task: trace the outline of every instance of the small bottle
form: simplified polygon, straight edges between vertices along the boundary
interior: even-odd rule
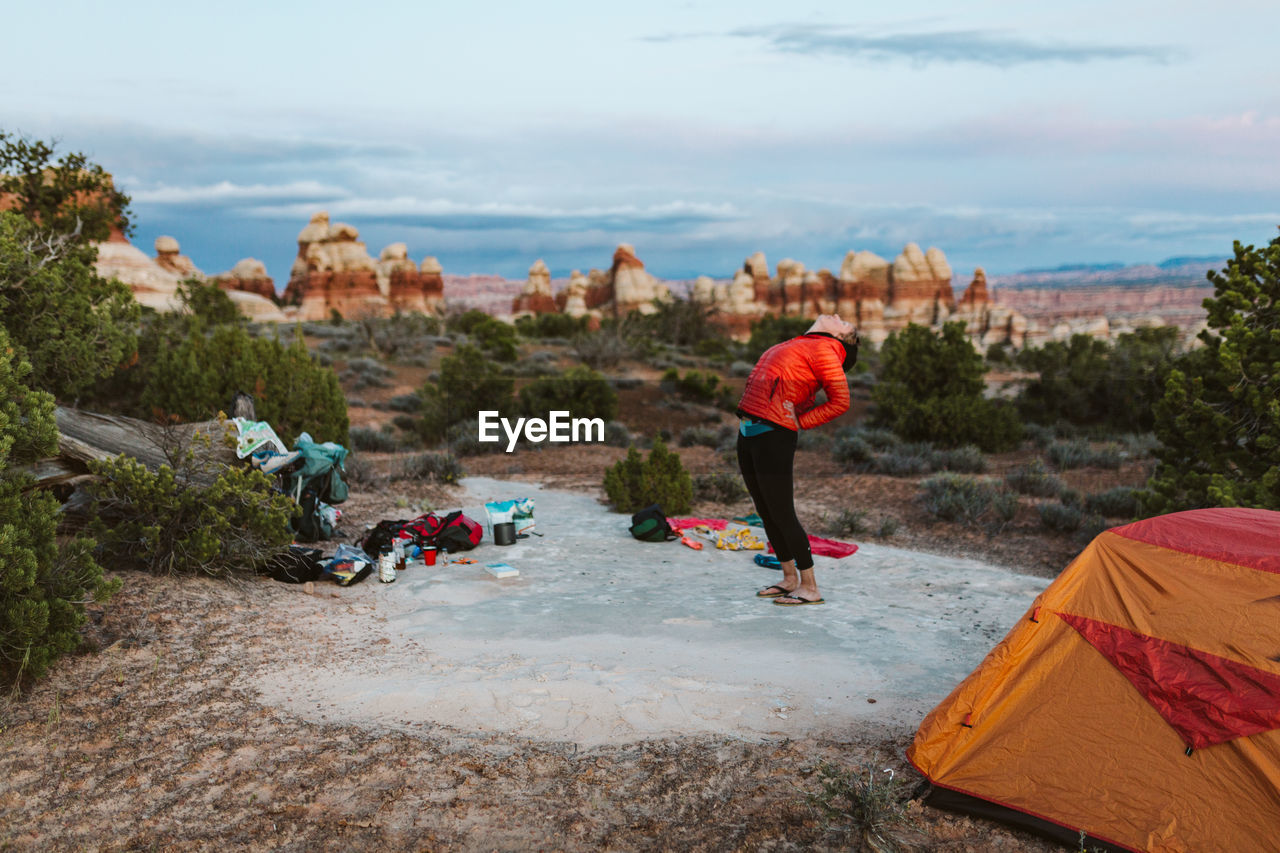
[[[379,554],[378,561],[378,574],[380,582],[385,583],[391,583],[397,580],[395,561],[391,546],[383,546]]]
[[[392,544],[393,555],[396,569],[403,570],[406,568],[406,563],[405,540],[396,537]]]

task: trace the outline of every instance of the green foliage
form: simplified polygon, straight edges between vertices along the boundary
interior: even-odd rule
[[[733,504],[748,498],[748,493],[746,487],[739,473],[728,471],[717,471],[709,474],[699,475],[693,479],[693,493],[700,500],[704,500],[727,504]]]
[[[0,131],[0,194],[10,195],[11,209],[44,230],[60,234],[77,234],[85,241],[105,241],[109,236],[114,225],[127,235],[132,231],[128,213],[129,197],[115,188],[110,175],[100,165],[90,162],[82,153],[68,153],[54,161],[56,143],[31,140]]]
[[[418,394],[423,399],[422,416],[417,423],[417,431],[428,443],[443,439],[451,426],[464,422],[477,420],[480,410],[510,411],[512,402],[513,380],[502,375],[495,364],[473,345],[465,344],[458,347],[454,354],[442,360],[438,382],[427,382]]]
[[[604,490],[617,511],[631,513],[655,503],[668,515],[677,515],[688,511],[692,501],[693,484],[678,455],[668,449],[661,437],[656,439],[646,461],[634,446],[629,448],[627,457],[605,470]]]
[[[886,426],[905,439],[934,442],[944,446],[975,445],[988,452],[1013,448],[1021,438],[1021,426],[1011,408],[983,398],[983,361],[964,333],[963,323],[947,323],[937,335],[926,327],[913,324],[889,337],[881,351],[883,366],[880,380],[872,391],[872,398],[876,405],[874,420],[877,425]]]
[[[750,337],[746,345],[746,355],[754,363],[768,348],[805,333],[812,324],[812,320],[802,316],[766,314],[756,321],[752,322],[750,329]]]
[[[616,418],[618,411],[618,394],[606,377],[586,366],[576,366],[559,375],[537,379],[520,390],[518,407],[520,415],[534,417],[545,417],[551,411],[568,411],[573,418],[601,418],[607,422]]]
[[[519,357],[515,327],[487,315],[483,320],[468,324],[468,333],[486,354],[496,361],[503,363],[514,363]]]
[[[632,319],[632,334],[648,339],[663,342],[673,346],[686,347],[702,344],[713,352],[727,348],[728,343],[719,327],[714,322],[716,309],[693,300],[678,298],[654,301],[655,312],[648,314],[635,313]]]
[[[233,325],[246,323],[247,319],[240,311],[227,292],[216,284],[207,284],[197,279],[187,279],[180,283],[178,289],[179,298],[186,311],[210,326],[221,324]]]
[[[1113,346],[1104,341],[1077,333],[1067,343],[1050,342],[1039,348],[1027,348],[1017,355],[1020,367],[1038,372],[1038,378],[1027,384],[1020,393],[1016,405],[1024,418],[1043,424],[1065,421],[1079,425],[1099,425],[1118,430],[1141,431],[1152,429],[1153,407],[1160,396],[1172,362],[1178,334],[1175,327],[1147,328],[1121,335]]]
[[[274,491],[272,478],[252,468],[223,466],[206,455],[212,439],[205,435],[173,453],[174,465],[163,465],[155,472],[126,455],[90,463],[90,470],[100,478],[89,486],[91,526],[105,562],[158,574],[205,574],[218,578],[260,568],[274,555],[285,549],[293,538],[289,523],[297,508],[290,498]]]
[[[401,449],[401,443],[393,433],[366,427],[356,427],[349,430],[349,439],[351,450],[384,453],[396,452]]]
[[[817,766],[818,791],[805,794],[805,800],[821,817],[831,831],[855,835],[859,841],[857,848],[890,853],[904,848],[898,832],[910,825],[907,809],[908,793],[903,783],[895,781],[892,771],[861,765],[848,771],[824,762]]]
[[[133,371],[138,414],[182,421],[207,420],[228,407],[237,390],[253,394],[257,417],[270,423],[283,441],[289,444],[302,432],[309,432],[316,441],[334,441],[345,446],[349,441],[346,402],[334,371],[319,364],[308,351],[299,328],[288,346],[275,338],[253,338],[242,325],[208,325],[197,315],[157,318],[145,327],[140,345],[141,364]]]
[[[1138,490],[1130,487],[1118,486],[1104,492],[1087,495],[1085,499],[1085,509],[1089,512],[1107,518],[1121,518],[1130,519],[1136,517],[1140,511],[1140,507],[1138,499]]]
[[[1037,509],[1044,527],[1055,532],[1070,533],[1082,530],[1094,531],[1106,527],[1105,522],[1099,514],[1089,512],[1080,506],[1063,502],[1047,502],[1038,505]]]
[[[990,478],[978,478],[948,472],[934,476],[922,482],[919,500],[926,511],[939,518],[969,526],[985,525],[988,531],[993,533],[1013,519],[1017,510],[1017,496],[1001,490],[998,482]]]
[[[420,453],[410,457],[402,463],[400,470],[393,474],[393,480],[412,480],[450,484],[456,483],[466,474],[456,456],[448,453]]]
[[[28,383],[64,399],[74,399],[106,377],[134,353],[137,345],[134,331],[140,312],[129,288],[117,281],[102,279],[93,270],[95,250],[76,241],[42,231],[21,216],[11,212],[0,212],[0,323],[9,333],[10,344],[17,346],[32,368]]]
[[[1215,287],[1215,297],[1205,300],[1209,327],[1199,335],[1205,346],[1180,357],[1168,377],[1163,398],[1156,404],[1154,431],[1162,446],[1154,452],[1159,463],[1142,499],[1146,509],[1156,512],[1211,506],[1240,506],[1280,509],[1280,240],[1279,236],[1261,250],[1235,243],[1233,258],[1222,271],[1208,274]]]
[[[588,317],[574,317],[559,313],[543,313],[534,315],[524,315],[515,320],[515,328],[521,336],[531,339],[562,338],[571,338],[586,332]]]
[[[1086,467],[1097,467],[1111,469],[1119,469],[1122,459],[1119,447],[1112,443],[1107,443],[1096,449],[1085,439],[1076,439],[1070,441],[1053,443],[1048,449],[1048,458],[1060,471]]]
[[[622,323],[608,322],[595,332],[585,332],[574,338],[573,351],[577,358],[585,365],[596,369],[613,367],[636,353]]]
[[[710,371],[689,370],[682,376],[677,368],[667,368],[661,379],[661,384],[664,389],[692,402],[712,404],[720,403],[728,391],[727,386],[722,385],[718,376]]]
[[[1016,467],[1006,474],[1004,480],[1007,486],[1022,494],[1040,497],[1056,497],[1064,490],[1064,483],[1048,470],[1041,459],[1037,458],[1025,465]]]
[[[104,581],[101,567],[92,558],[93,541],[78,537],[59,545],[55,536],[60,509],[57,500],[46,491],[31,488],[32,480],[17,467],[57,452],[58,438],[52,396],[32,389],[25,383],[32,370],[0,327],[0,679],[8,684],[39,677],[58,656],[77,648],[86,599],[105,600],[119,585]]]

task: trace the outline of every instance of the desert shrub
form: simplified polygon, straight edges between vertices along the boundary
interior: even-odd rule
[[[889,538],[896,534],[900,526],[900,522],[895,516],[884,516],[880,521],[877,527],[875,535],[880,538]]]
[[[872,391],[875,424],[890,428],[905,440],[930,441],[945,446],[976,445],[989,453],[1014,447],[1021,438],[1021,424],[1012,408],[984,398],[983,361],[969,340],[961,323],[946,323],[939,334],[915,323],[890,336],[882,348],[883,367],[880,380]]]
[[[401,443],[394,434],[366,427],[359,427],[350,429],[349,438],[351,448],[356,451],[379,452],[395,452],[401,448]]]
[[[1024,438],[1030,442],[1035,447],[1042,449],[1049,447],[1057,437],[1053,427],[1032,422],[1024,424]]]
[[[523,316],[515,320],[515,327],[518,333],[524,337],[532,339],[563,338],[571,338],[586,331],[588,317],[574,317],[559,313],[543,313]]]
[[[754,363],[768,348],[805,333],[812,324],[813,320],[801,316],[767,314],[752,323],[750,329],[750,337],[746,345],[746,356]]]
[[[576,366],[560,375],[538,379],[521,389],[519,393],[519,411],[522,416],[545,417],[552,411],[568,411],[573,418],[601,418],[608,422],[618,416],[618,399],[616,391],[604,376],[588,367]]]
[[[1091,494],[1085,497],[1084,504],[1086,511],[1108,518],[1135,518],[1139,513],[1138,490],[1129,487],[1119,486],[1100,493]]]
[[[387,387],[391,384],[386,380],[393,375],[393,371],[373,358],[358,357],[350,360],[347,364],[347,368],[340,377],[342,381],[350,384],[353,389],[359,389],[371,386],[378,387]]]
[[[654,301],[654,312],[643,316],[637,312],[628,318],[632,335],[653,341],[658,341],[679,347],[694,346],[702,344],[727,350],[729,343],[724,339],[722,330],[714,323],[715,308],[690,299],[676,297],[669,300]]]
[[[854,468],[865,465],[871,462],[875,455],[872,447],[862,436],[855,434],[847,434],[845,435],[837,435],[832,442],[832,452],[834,460],[850,468]]]
[[[1064,483],[1046,468],[1042,460],[1038,458],[1025,465],[1016,467],[1005,474],[1004,482],[1018,493],[1040,497],[1056,497],[1064,490]]]
[[[681,431],[678,442],[680,447],[704,446],[714,448],[720,445],[717,431],[703,427],[688,427]]]
[[[674,393],[685,399],[696,403],[713,404],[719,402],[727,389],[721,385],[720,379],[714,373],[690,370],[683,375],[674,367],[665,371],[661,380],[662,387],[670,393]]]
[[[140,363],[121,379],[133,385],[121,393],[135,400],[131,413],[144,417],[161,416],[170,420],[191,421],[207,420],[228,407],[237,390],[254,394],[257,418],[268,421],[282,440],[289,444],[302,432],[308,432],[318,441],[348,442],[347,406],[334,371],[318,364],[309,353],[299,329],[288,346],[275,338],[252,338],[242,326],[223,324],[210,327],[199,316],[156,317],[140,337]]]
[[[616,421],[608,421],[605,425],[605,445],[613,447],[627,447],[633,443],[633,438],[628,428],[623,423]]]
[[[966,445],[961,447],[952,449],[933,449],[928,454],[928,459],[932,470],[948,470],[961,473],[984,473],[987,469],[987,459],[980,449],[972,445]]]
[[[832,435],[824,431],[812,430],[801,430],[797,437],[797,449],[819,452],[831,452],[836,442]]]
[[[618,376],[609,378],[610,383],[616,390],[633,390],[642,386],[645,382],[642,378],[634,376]]]
[[[748,376],[754,367],[752,363],[744,361],[733,361],[728,368],[728,374],[733,377],[744,378]]]
[[[80,643],[79,629],[84,621],[84,604],[91,600],[104,601],[119,585],[104,580],[101,566],[92,557],[93,540],[77,536],[59,543],[56,533],[61,508],[49,491],[31,488],[33,480],[17,467],[57,453],[58,437],[52,395],[32,389],[25,383],[31,372],[30,364],[19,357],[6,332],[0,327],[0,681],[15,684],[41,676],[59,655],[73,651]]]
[[[1085,467],[1097,467],[1115,469],[1120,467],[1122,460],[1119,449],[1115,444],[1107,444],[1095,450],[1086,439],[1078,439],[1064,442],[1057,442],[1048,448],[1048,458],[1060,470],[1067,470]]]
[[[413,480],[451,484],[458,482],[466,474],[456,456],[446,453],[418,453],[404,460],[399,469],[393,475],[394,480]]]
[[[817,812],[829,831],[852,836],[857,839],[854,848],[877,851],[894,851],[902,845],[898,834],[910,825],[907,805],[910,795],[906,785],[895,780],[892,771],[864,765],[846,771],[824,762],[817,767],[818,792],[805,794],[806,803]]]
[[[386,404],[386,408],[392,411],[411,413],[416,413],[420,411],[422,404],[421,398],[415,393],[412,393],[393,396]]]
[[[920,501],[925,510],[936,517],[949,521],[955,521],[968,526],[976,525],[987,514],[999,492],[995,482],[988,478],[978,478],[951,473],[943,473],[927,479],[921,483]]]
[[[1067,342],[1053,342],[1022,350],[1017,357],[1019,365],[1039,375],[1023,388],[1016,403],[1024,418],[1043,423],[1068,422],[1080,425],[1099,425],[1118,430],[1146,430],[1152,428],[1154,404],[1160,397],[1173,360],[1178,334],[1175,327],[1155,327],[1119,335],[1114,344],[1080,334],[1075,335]]]
[[[617,511],[630,513],[656,503],[670,516],[689,511],[693,489],[692,479],[684,469],[679,456],[668,449],[664,440],[660,437],[654,440],[648,459],[644,459],[634,445],[629,449],[627,457],[605,470],[604,488],[609,499]]]
[[[1039,513],[1042,525],[1046,528],[1058,532],[1068,533],[1077,531],[1085,521],[1086,514],[1080,507],[1067,505],[1059,502],[1047,502],[1038,505],[1037,509]]]
[[[901,445],[904,441],[890,429],[860,426],[851,428],[844,428],[837,434],[847,434],[860,438],[876,451],[882,451],[891,450]]]
[[[929,451],[921,452],[915,448],[904,446],[903,448],[875,455],[863,468],[872,473],[898,477],[915,476],[932,472]]]
[[[623,360],[634,355],[634,348],[617,325],[606,325],[597,331],[581,334],[575,338],[572,348],[575,355],[584,365],[596,369],[614,367]]]
[[[479,437],[479,420],[475,418],[449,426],[443,436],[451,454],[458,457],[491,454],[505,452],[509,443],[500,429],[500,440],[495,442],[480,442]],[[519,449],[531,446],[521,440],[516,443],[515,448]]]
[[[387,478],[381,474],[369,460],[361,454],[353,453],[348,455],[344,461],[344,467],[349,485],[353,491],[373,489],[381,487],[385,482]]]
[[[163,465],[153,472],[133,458],[122,456],[90,463],[90,470],[100,478],[89,486],[91,530],[98,540],[101,557],[112,565],[162,574],[202,574],[223,578],[262,567],[272,556],[286,549],[293,537],[289,522],[298,509],[290,498],[274,491],[272,479],[253,468],[223,466],[209,458],[210,437],[204,436],[172,454],[174,465]]]
[[[849,507],[845,507],[838,512],[834,519],[828,522],[827,529],[832,536],[861,536],[867,532],[867,511]]]
[[[513,381],[501,375],[498,369],[480,350],[470,345],[460,345],[454,354],[442,360],[438,381],[425,383],[419,393],[422,403],[422,416],[417,421],[416,430],[425,441],[434,442],[443,437],[455,424],[478,421],[478,412],[482,410],[511,411]],[[473,429],[470,437],[478,443],[477,430]]]
[[[503,363],[514,363],[519,357],[516,331],[513,326],[486,315],[486,320],[472,325],[468,334],[484,352],[496,361]]]
[[[719,503],[732,504],[744,500],[749,494],[739,473],[728,471],[717,471],[712,473],[695,477],[693,481],[693,494],[697,499],[712,501]]]
[[[446,317],[445,326],[448,331],[469,335],[478,327],[493,319],[490,314],[478,309],[470,309],[464,312]]]
[[[351,331],[360,345],[381,357],[404,363],[422,355],[434,346],[435,338],[442,330],[442,323],[438,318],[414,312],[406,313],[398,311],[388,318],[372,312],[365,312],[357,318]]]
[[[1159,442],[1153,433],[1128,433],[1119,437],[1119,442],[1124,452],[1133,458],[1150,457],[1159,446]]]

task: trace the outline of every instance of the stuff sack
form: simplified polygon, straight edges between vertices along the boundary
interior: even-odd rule
[[[673,540],[679,538],[667,520],[659,505],[654,504],[639,511],[632,516],[629,532],[636,539],[649,542],[660,542]]]
[[[292,522],[296,541],[312,542],[330,539],[334,534],[340,511],[318,499],[315,490],[308,488],[302,494],[298,502],[302,514],[294,516]]]
[[[466,516],[460,510],[449,514],[443,518],[441,528],[435,537],[434,543],[438,548],[451,552],[455,552],[471,550],[479,544],[483,535],[483,527],[476,521]]]
[[[292,544],[288,550],[272,557],[266,566],[266,572],[276,581],[297,584],[318,580],[324,572],[321,559],[322,553],[319,549],[307,549]]]

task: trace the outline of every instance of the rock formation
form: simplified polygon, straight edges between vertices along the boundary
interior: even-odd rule
[[[161,236],[156,238],[154,246],[156,253],[155,263],[161,268],[173,273],[183,279],[195,277],[203,279],[204,275],[194,264],[189,257],[180,254],[180,244],[175,238],[168,236]]]
[[[383,248],[375,267],[379,291],[386,299],[392,311],[432,314],[437,313],[442,309],[443,297],[442,267],[434,256],[425,258],[420,267],[408,258],[407,246],[403,243],[395,243]]]
[[[556,298],[557,306],[567,315],[575,318],[586,316],[589,311],[586,300],[586,296],[589,286],[589,279],[578,270],[573,270],[567,287]]]
[[[357,228],[343,223],[330,223],[327,211],[314,214],[298,236],[298,253],[293,265],[285,296],[285,303],[298,306],[298,318],[305,321],[326,320],[334,310],[344,317],[355,317],[370,313],[382,315],[390,313],[390,303],[379,286],[376,263],[368,254],[365,244],[359,241]]]
[[[237,262],[230,271],[214,276],[212,280],[223,289],[229,291],[252,293],[273,301],[277,299],[274,281],[268,274],[264,264],[254,258],[246,258]]]
[[[530,268],[527,281],[520,295],[513,301],[512,313],[517,316],[546,313],[554,313],[559,309],[552,291],[550,271],[543,260],[539,259]]]
[[[615,251],[610,275],[613,309],[618,316],[624,316],[633,310],[648,314],[657,311],[653,301],[671,299],[668,288],[647,272],[630,244],[620,244]]]

